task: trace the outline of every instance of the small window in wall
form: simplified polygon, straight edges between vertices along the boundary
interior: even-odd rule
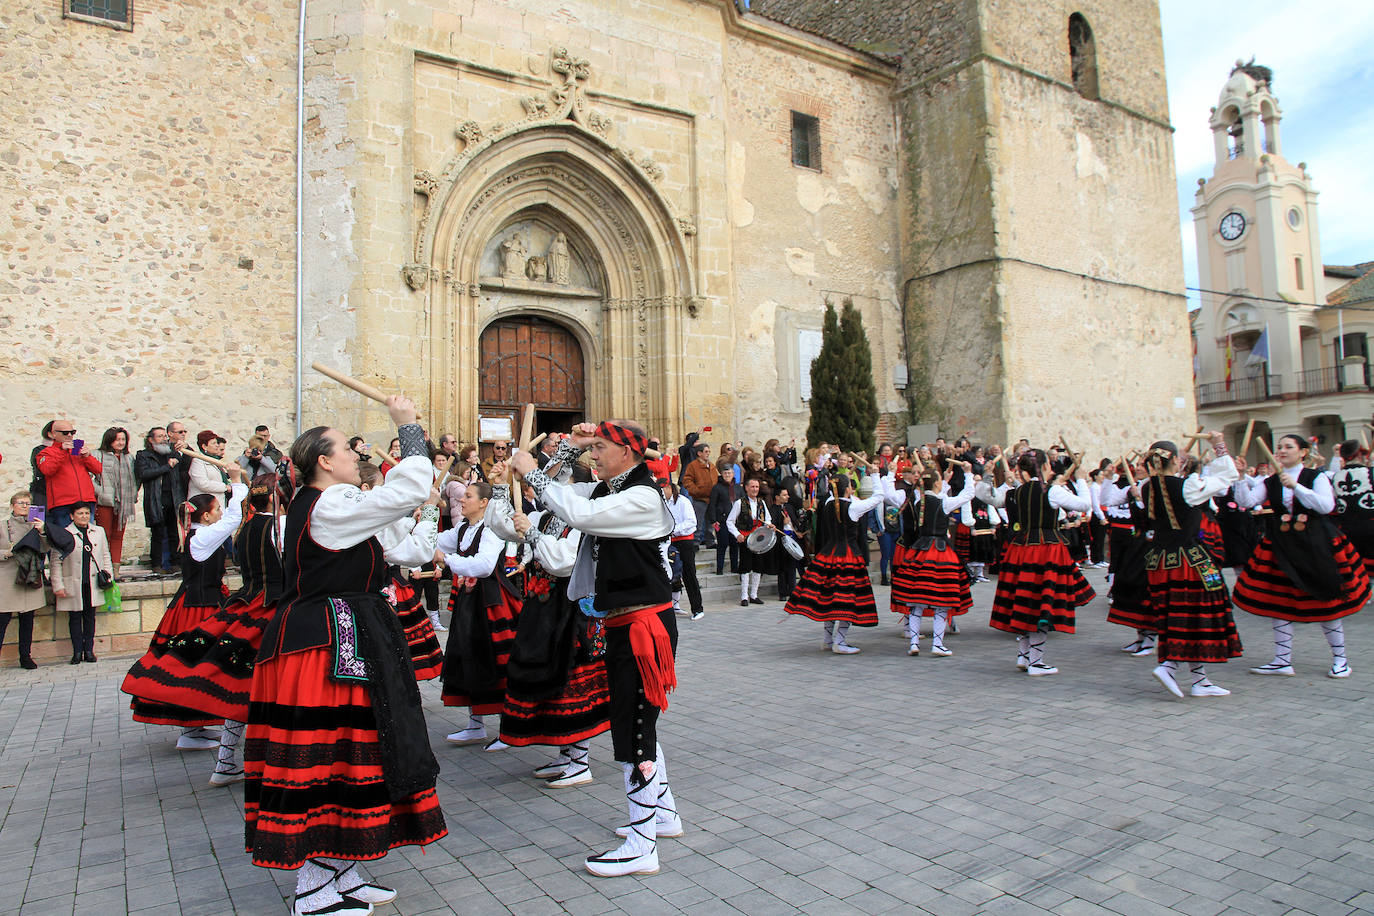
[[[133,24],[132,0],[62,0],[64,18],[90,22],[125,30],[132,30]]]
[[[811,399],[811,365],[820,352],[822,340],[822,334],[821,330],[805,329],[798,331],[798,350],[799,386],[801,401],[806,402]]]
[[[1303,262],[1301,256],[1296,256],[1294,260],[1296,283],[1296,287],[1299,291],[1304,289],[1304,281]]]
[[[1095,100],[1099,98],[1098,74],[1094,38],[1092,30],[1086,18],[1081,13],[1073,13],[1069,19],[1068,33],[1072,80],[1075,90],[1085,98]]]
[[[821,171],[821,156],[819,126],[819,118],[792,111],[791,116],[791,150],[793,165]]]

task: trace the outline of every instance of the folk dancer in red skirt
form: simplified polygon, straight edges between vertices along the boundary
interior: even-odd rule
[[[1114,479],[1102,485],[1099,495],[1099,503],[1108,520],[1109,566],[1109,603],[1108,622],[1135,629],[1136,640],[1120,648],[1122,652],[1140,658],[1155,656],[1159,633],[1157,615],[1150,609],[1148,580],[1145,558],[1151,547],[1147,521],[1139,487],[1132,487],[1124,469],[1119,467]],[[1137,470],[1141,479],[1147,475],[1141,465]]]
[[[733,503],[726,521],[727,533],[739,543],[740,606],[765,603],[758,597],[763,574],[776,575],[777,569],[772,552],[756,553],[747,547],[747,539],[754,530],[771,525],[767,502],[760,494],[760,482],[758,478],[752,478],[745,482],[743,495]]]
[[[602,617],[585,614],[581,602],[569,598],[567,586],[583,536],[546,509],[526,514],[514,511],[506,486],[497,486],[486,511],[486,526],[500,538],[521,544],[524,599],[507,666],[506,696],[500,719],[500,741],[511,746],[547,745],[559,748],[554,760],[534,770],[542,788],[561,789],[592,783],[589,759],[589,740],[610,729],[610,702],[604,657],[605,635]],[[559,469],[562,482],[571,481],[571,468]],[[555,466],[550,461],[545,467],[546,474]]]
[[[571,600],[593,595],[593,610],[605,614],[605,655],[614,756],[622,765],[630,821],[615,831],[625,839],[616,849],[587,858],[585,868],[598,877],[658,872],[657,836],[677,836],[683,829],[668,782],[663,749],[657,738],[657,717],[668,708],[667,693],[676,688],[674,658],[678,631],[672,603],[668,546],[675,520],[644,458],[648,439],[642,427],[634,421],[616,419],[577,425],[554,455],[563,467],[570,467],[589,448],[601,479],[599,483],[561,484],[550,481],[526,452],[517,452],[512,463],[549,511],[584,534],[565,593]]]
[[[1292,649],[1293,622],[1320,622],[1334,658],[1326,676],[1341,679],[1350,675],[1342,619],[1359,611],[1370,597],[1370,581],[1359,554],[1328,516],[1336,506],[1332,484],[1321,472],[1303,466],[1311,445],[1299,435],[1281,436],[1274,449],[1279,471],[1237,490],[1237,502],[1243,507],[1263,506],[1273,513],[1266,516],[1267,529],[1238,578],[1233,592],[1236,605],[1253,614],[1272,618],[1275,647],[1273,661],[1250,669],[1252,674],[1293,676]]]
[[[386,404],[398,431],[402,456],[382,485],[366,493],[359,489],[358,457],[339,430],[317,426],[297,437],[290,454],[301,484],[288,509],[283,553],[285,588],[256,661],[245,739],[245,838],[255,866],[296,870],[295,916],[364,916],[397,893],[361,876],[357,862],[380,859],[397,846],[430,844],[448,833],[434,787],[439,768],[431,749],[405,638],[394,612],[380,592],[386,583],[387,560],[377,535],[412,514],[432,492],[433,474],[412,401],[393,395]]]
[[[188,692],[184,680],[168,675],[167,668],[184,669],[177,657],[189,660],[205,649],[210,641],[197,629],[222,609],[228,593],[223,583],[228,542],[239,527],[248,489],[242,482],[243,470],[235,465],[229,472],[233,484],[226,508],[217,496],[199,493],[179,508],[178,517],[184,532],[180,542],[182,582],[157,627],[147,652],[131,667],[120,688],[132,697],[130,705],[134,721],[180,727],[182,731],[176,745],[178,750],[209,750],[219,747],[222,736],[210,730],[226,718],[203,709],[203,692]]]
[[[993,506],[1006,506],[1011,523],[1011,533],[999,565],[999,578],[989,626],[1017,635],[1017,667],[1034,677],[1058,674],[1058,668],[1044,663],[1044,650],[1049,632],[1075,633],[1075,609],[1091,601],[1095,594],[1071,557],[1059,528],[1060,511],[1091,511],[1091,496],[1085,481],[1073,480],[1073,490],[1058,476],[1051,478],[1048,458],[1042,450],[1028,449],[1018,456],[1013,470],[1019,485],[1012,490],[1009,483],[995,491],[983,483],[977,487],[979,498]]]
[[[1225,493],[1240,478],[1220,432],[1214,431],[1209,434],[1216,457],[1197,471],[1183,476],[1185,466],[1174,442],[1158,441],[1151,446],[1146,459],[1150,477],[1143,491],[1144,510],[1151,535],[1146,561],[1149,609],[1157,622],[1159,664],[1152,673],[1175,697],[1183,698],[1183,691],[1176,679],[1178,664],[1188,664],[1192,680],[1190,691],[1192,697],[1224,697],[1231,692],[1210,682],[1205,667],[1209,663],[1223,663],[1242,654],[1242,645],[1233,620],[1228,593],[1215,557],[1203,546],[1201,527],[1204,505],[1215,496]]]
[[[1374,575],[1374,476],[1368,463],[1368,456],[1358,441],[1350,440],[1339,445],[1341,466],[1331,474],[1335,503],[1333,519],[1363,560],[1367,574]]]
[[[964,468],[961,493],[952,493],[949,485],[956,466],[951,461],[942,476],[935,467],[928,467],[920,476],[920,490],[916,490],[915,467],[905,468],[902,485],[896,485],[891,476],[883,478],[888,503],[900,508],[902,529],[894,555],[891,585],[891,609],[906,616],[909,641],[908,656],[920,655],[920,616],[932,616],[932,656],[947,657],[955,654],[943,644],[947,626],[952,616],[966,614],[972,605],[968,567],[951,547],[949,533],[951,516],[973,501],[976,478],[967,464]]]
[[[256,477],[247,491],[245,518],[233,537],[243,586],[229,598],[225,606],[198,625],[170,639],[161,657],[145,657],[136,686],[141,701],[191,709],[223,719],[216,763],[208,784],[221,787],[242,781],[245,775],[237,755],[248,711],[252,672],[264,631],[270,621],[283,588],[281,556],[284,522],[281,509],[286,501],[276,473]],[[194,561],[196,537],[193,533],[190,555]]]
[[[851,625],[874,627],[878,622],[870,575],[858,542],[858,522],[886,499],[886,490],[874,473],[870,475],[874,485],[874,493],[866,499],[850,498],[848,476],[838,474],[828,480],[829,492],[825,492],[822,484],[822,500],[816,509],[817,537],[816,552],[784,607],[784,611],[824,623],[822,650],[845,655],[857,654],[860,649],[847,643],[847,631]]]
[[[483,716],[500,713],[505,702],[506,666],[515,634],[522,600],[501,565],[506,543],[483,522],[493,488],[486,481],[473,481],[466,489],[457,508],[462,521],[454,528],[440,533],[435,558],[452,576],[449,604],[450,620],[442,677],[442,701],[445,706],[469,706],[468,726],[447,736],[448,743],[456,745],[486,744],[488,739]]]
[[[425,608],[423,594],[401,570],[419,568],[392,561],[388,568],[389,583],[382,590],[394,608],[406,639],[417,681],[430,680],[439,676],[443,662],[443,651],[433,624],[434,617]],[[421,566],[432,565],[439,521],[438,490],[432,491],[429,500],[411,517],[398,521],[377,535],[387,558],[409,556],[419,561]],[[359,463],[360,490],[367,493],[381,482],[382,475],[374,465]]]

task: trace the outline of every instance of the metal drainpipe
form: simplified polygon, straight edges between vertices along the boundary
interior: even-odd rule
[[[303,167],[304,147],[304,68],[306,13],[307,0],[300,0],[298,28],[296,164],[295,264],[295,434],[298,438],[302,431],[303,341],[303,222],[304,171]]]

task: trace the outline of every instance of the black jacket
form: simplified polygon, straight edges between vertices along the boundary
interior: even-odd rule
[[[136,453],[134,464],[134,475],[143,487],[143,507],[145,523],[150,526],[174,521],[176,509],[184,500],[186,491],[177,470],[184,464],[189,463],[189,459],[182,458],[175,469],[168,462],[177,454],[161,455],[150,449],[143,449]]]
[[[737,487],[732,483],[727,483],[722,479],[718,479],[711,491],[707,506],[705,519],[707,523],[718,523],[724,526],[733,505],[737,497]]]

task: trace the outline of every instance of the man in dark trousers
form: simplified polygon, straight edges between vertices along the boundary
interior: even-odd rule
[[[668,784],[666,766],[656,730],[659,713],[667,708],[666,694],[676,686],[674,659],[677,631],[672,601],[667,550],[674,519],[644,459],[649,440],[640,424],[627,420],[608,420],[596,425],[579,423],[555,455],[567,467],[589,448],[602,481],[592,484],[559,484],[537,469],[535,457],[519,451],[512,460],[515,471],[523,475],[544,506],[583,535],[568,587],[568,596],[575,601],[592,594],[596,611],[605,615],[606,663],[610,700],[610,718],[614,755],[623,767],[630,823],[616,831],[626,838],[620,848],[586,859],[587,870],[602,878],[659,871],[656,837],[681,835],[682,828]]]

